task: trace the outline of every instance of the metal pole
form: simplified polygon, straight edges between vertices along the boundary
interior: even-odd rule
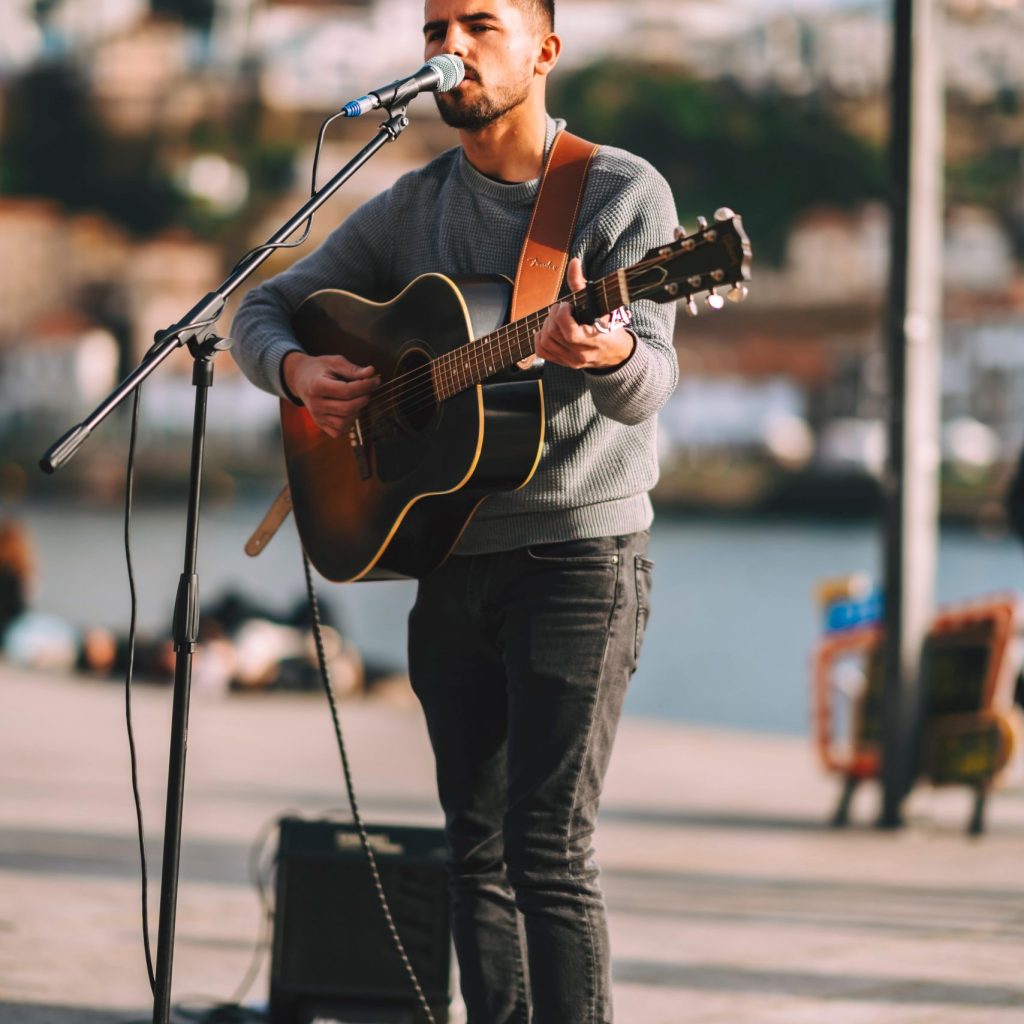
[[[199,601],[197,561],[201,487],[209,389],[213,382],[215,350],[196,345],[194,349],[193,383],[196,388],[184,564],[175,603],[173,628],[176,657],[163,853],[153,1019],[154,1024],[168,1024],[171,1018],[171,983],[180,859],[180,850],[185,784],[188,718],[193,656],[198,640],[200,606]]]
[[[891,134],[891,261],[886,329],[890,387],[888,463],[885,482],[885,692],[882,732],[883,827],[895,828],[903,825],[902,804],[914,781],[919,755],[919,735],[925,696],[920,678],[921,650],[933,612],[937,543],[939,445],[939,376],[942,300],[943,88],[940,37],[940,3],[935,0],[895,0]]]

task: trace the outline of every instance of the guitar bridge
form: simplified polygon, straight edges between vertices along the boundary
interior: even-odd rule
[[[361,479],[369,479],[371,473],[367,448],[364,438],[360,419],[358,416],[349,430],[349,437],[356,463]]]

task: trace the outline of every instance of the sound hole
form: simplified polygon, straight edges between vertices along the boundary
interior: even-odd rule
[[[436,407],[429,365],[430,359],[427,353],[420,349],[413,349],[406,353],[397,364],[394,380],[395,387],[394,406],[397,421],[401,427],[413,432],[421,431],[431,423]]]
[[[417,470],[429,455],[432,433],[428,431],[437,409],[429,367],[429,354],[421,348],[407,350],[396,364],[386,416],[379,421],[374,431],[375,465],[377,477],[384,483],[392,483]]]

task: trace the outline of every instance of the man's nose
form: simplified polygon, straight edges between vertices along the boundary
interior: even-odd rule
[[[448,28],[441,51],[443,53],[461,57],[465,57],[467,51],[466,34],[459,25],[453,25]]]

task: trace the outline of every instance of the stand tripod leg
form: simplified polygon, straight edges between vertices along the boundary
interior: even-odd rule
[[[968,827],[968,834],[974,836],[981,836],[984,832],[984,816],[987,800],[988,792],[986,786],[977,786],[974,790],[972,815]]]
[[[839,828],[847,826],[849,822],[850,809],[853,797],[859,785],[860,780],[855,776],[847,775],[844,779],[839,802],[830,823],[832,827]]]

